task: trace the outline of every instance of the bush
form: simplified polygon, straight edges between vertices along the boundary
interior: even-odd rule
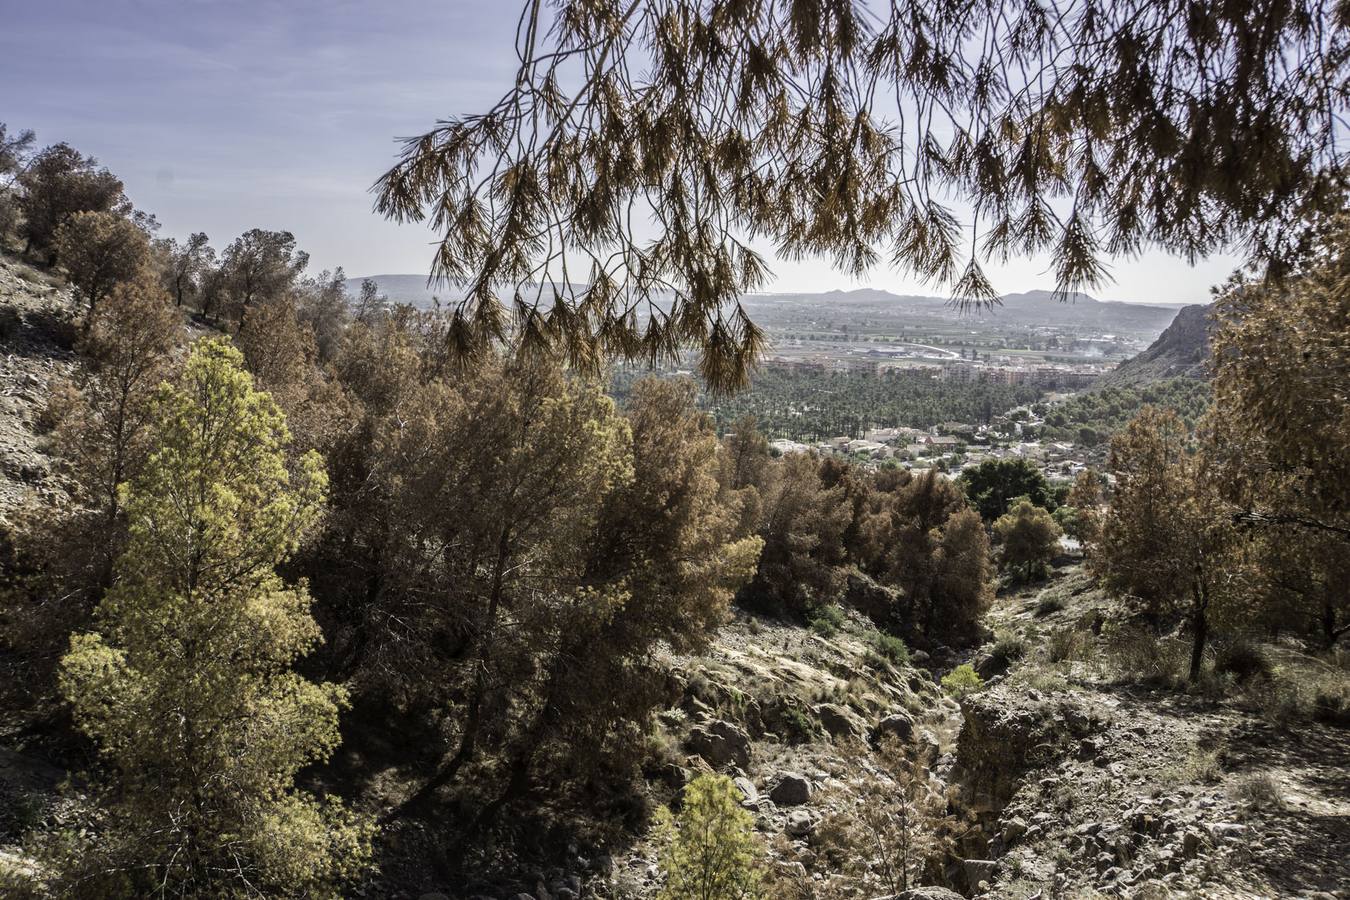
[[[1041,598],[1036,607],[1035,614],[1039,617],[1043,617],[1062,610],[1066,608],[1067,602],[1063,596],[1055,594],[1047,594]]]
[[[745,900],[761,897],[761,858],[763,850],[755,833],[753,817],[740,806],[741,794],[729,777],[709,774],[694,779],[685,789],[682,807],[677,817],[664,808],[658,812],[657,831],[662,845],[659,860],[666,882],[659,896],[663,900]]]
[[[1124,680],[1164,687],[1177,687],[1187,679],[1190,651],[1187,643],[1170,637],[1160,637],[1135,627],[1125,626],[1110,630],[1108,646],[1109,655],[1118,676]]]
[[[970,664],[962,664],[941,679],[941,685],[946,692],[959,699],[970,693],[983,687],[983,681]]]
[[[1284,808],[1284,801],[1279,784],[1274,777],[1267,773],[1247,775],[1232,788],[1232,797],[1250,810],[1278,810]]]
[[[812,609],[808,614],[808,624],[811,630],[822,637],[829,638],[838,633],[845,623],[845,617],[842,609],[838,605],[830,604]]]
[[[909,650],[901,638],[880,632],[874,632],[871,638],[872,651],[869,657],[874,656],[896,666],[903,666],[909,663]]]
[[[803,743],[808,742],[820,736],[821,732],[821,727],[818,721],[798,706],[788,706],[783,713],[783,720],[787,734],[783,735],[794,743]]]
[[[1257,646],[1247,641],[1239,641],[1219,650],[1215,664],[1215,673],[1221,675],[1231,675],[1238,684],[1245,684],[1257,677],[1269,678],[1272,674],[1272,667],[1269,661]]]
[[[1028,651],[1028,642],[1023,638],[1017,635],[1005,634],[998,637],[990,651],[990,664],[994,671],[1002,672],[1007,670],[1013,663],[1023,658]]]
[[[1076,629],[1065,629],[1053,633],[1047,642],[1046,646],[1047,656],[1050,662],[1057,663],[1072,661],[1087,658],[1091,645],[1090,634]]]

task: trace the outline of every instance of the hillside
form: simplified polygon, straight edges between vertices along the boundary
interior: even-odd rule
[[[1336,897],[1350,850],[1346,671],[1287,640],[1264,647],[1272,674],[1240,683],[1219,678],[1187,691],[1177,675],[1185,641],[1170,633],[1156,638],[1136,630],[1127,607],[1105,596],[1076,557],[1063,557],[1047,583],[1001,592],[979,631],[980,647],[951,647],[914,635],[911,650],[878,632],[866,615],[889,596],[866,577],[850,573],[833,625],[759,615],[738,606],[702,653],[656,655],[664,674],[663,694],[629,794],[595,794],[587,820],[545,790],[502,833],[522,838],[522,853],[486,859],[473,878],[444,868],[434,820],[395,816],[381,824],[379,867],[358,886],[357,896],[432,899],[459,897],[565,900],[656,897],[663,880],[651,811],[668,804],[678,807],[686,784],[704,772],[731,776],[766,852],[767,896],[788,898],[899,897],[907,900],[1055,896]],[[0,312],[6,381],[0,421],[6,452],[0,474],[0,498],[12,512],[56,488],[39,432],[45,398],[76,363],[71,299],[59,281],[22,263],[0,262]],[[58,785],[88,763],[52,696],[35,703],[36,682],[2,653],[10,693],[0,731],[0,870],[28,871],[23,837],[40,823],[77,823],[83,797]],[[344,791],[362,811],[395,810],[422,779],[416,764],[436,742],[425,726],[369,727],[389,706],[356,709],[336,759],[308,781]],[[917,849],[910,876],[929,887],[897,893],[889,848],[902,815]],[[942,682],[961,663],[971,663],[985,682],[969,694]]]
[[[1209,306],[1196,304],[1184,307],[1176,315],[1174,320],[1146,350],[1122,364],[1099,380],[1097,387],[1136,385],[1172,378],[1186,378],[1207,380],[1209,376],[1208,363],[1210,351],[1209,334],[1213,327]]]

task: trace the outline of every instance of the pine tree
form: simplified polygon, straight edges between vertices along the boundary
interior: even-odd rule
[[[160,389],[151,437],[156,448],[126,493],[129,545],[117,564],[117,581],[97,610],[98,632],[74,636],[59,679],[80,728],[99,744],[111,777],[102,795],[107,815],[99,840],[64,861],[63,874],[79,893],[139,894],[153,889],[178,896],[321,895],[359,867],[368,853],[366,829],[336,801],[321,802],[293,785],[301,767],[327,757],[338,743],[337,717],[346,695],[336,686],[312,684],[289,667],[321,639],[305,585],[286,585],[276,573],[317,520],[327,483],[317,455],[307,455],[292,474],[285,465],[288,431],[271,397],[254,389],[239,353],[222,340],[197,343],[177,384]]]
[[[753,828],[753,818],[739,806],[740,793],[729,777],[709,774],[695,779],[686,788],[680,813],[674,817],[663,809],[657,825],[665,840],[659,861],[666,875],[666,883],[659,896],[663,900],[747,900],[761,896],[759,856],[761,852]]]
[[[998,302],[985,268],[1012,255],[1048,254],[1059,289],[1073,292],[1104,281],[1108,257],[1160,245],[1190,258],[1239,245],[1276,264],[1303,237],[1306,212],[1337,204],[1346,161],[1340,143],[1350,43],[1342,6],[1330,0],[1245,0],[1239,3],[1196,3],[1189,0],[1085,0],[1046,4],[1017,0],[741,0],[572,0],[549,5],[535,0],[521,8],[514,49],[520,65],[499,99],[406,140],[404,157],[379,182],[377,208],[399,221],[428,221],[440,237],[432,263],[434,276],[462,280],[467,298],[454,311],[457,348],[480,348],[510,334],[532,350],[547,346],[576,362],[605,356],[678,361],[682,344],[700,350],[699,371],[715,389],[742,386],[764,340],[739,298],[765,283],[768,269],[750,241],[773,245],[784,258],[821,257],[856,277],[883,259],[971,304]]]
[[[1022,580],[1030,580],[1044,574],[1046,565],[1052,557],[1062,532],[1060,528],[1046,510],[1033,504],[1030,500],[1022,499],[1013,503],[1009,511],[994,521],[994,531],[1002,545],[1001,565],[1006,569],[1012,569]]]

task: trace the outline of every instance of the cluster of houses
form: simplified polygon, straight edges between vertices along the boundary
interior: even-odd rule
[[[782,454],[811,452],[847,457],[866,464],[877,465],[889,462],[911,468],[938,467],[954,476],[967,467],[976,465],[988,459],[1024,458],[1038,465],[1050,479],[1073,478],[1088,465],[1085,448],[1066,442],[1044,442],[1027,437],[1039,423],[1029,410],[1021,409],[997,418],[989,425],[974,426],[955,422],[942,423],[930,430],[900,427],[875,428],[856,438],[840,436],[813,443],[781,439],[769,442],[772,451]]]

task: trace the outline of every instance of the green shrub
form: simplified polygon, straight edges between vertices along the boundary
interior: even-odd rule
[[[748,900],[764,896],[761,887],[763,849],[754,831],[754,818],[740,806],[741,794],[729,777],[707,773],[695,779],[685,789],[682,807],[677,817],[664,808],[657,813],[657,831],[661,846],[659,861],[666,882],[659,895],[660,900]]]
[[[822,637],[829,638],[838,633],[845,623],[845,617],[842,609],[838,605],[831,604],[817,607],[808,612],[808,623],[811,630]]]
[[[970,664],[962,664],[941,679],[942,688],[956,698],[963,697],[969,693],[983,687],[983,681]]]
[[[881,632],[874,632],[871,636],[871,653],[869,653],[869,662],[874,656],[879,661],[884,661],[896,666],[903,666],[909,663],[909,650],[901,638]]]
[[[791,706],[784,709],[783,718],[786,732],[784,736],[792,742],[797,743],[808,742],[821,735],[821,727],[815,718],[799,707]]]
[[[1043,617],[1062,610],[1066,608],[1066,599],[1062,596],[1054,594],[1047,594],[1041,598],[1036,607],[1035,614],[1039,617]]]
[[[1009,634],[999,635],[990,652],[991,664],[995,666],[995,671],[1004,672],[1015,662],[1023,658],[1028,650],[1028,642],[1020,636]]]

